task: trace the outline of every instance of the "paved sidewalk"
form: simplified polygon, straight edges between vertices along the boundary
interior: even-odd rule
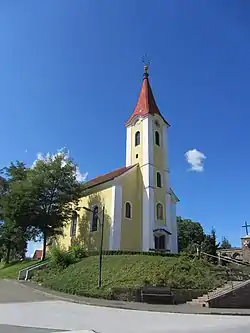
[[[188,315],[184,313],[188,311],[182,307],[172,307],[156,306],[152,309],[150,305],[138,303],[112,302],[101,300],[72,297],[72,299],[66,298],[64,294],[52,292],[28,283],[20,283],[16,281],[4,281],[0,280],[0,332],[9,333],[54,333],[58,332],[85,333],[133,333],[137,332],[148,333],[231,333],[239,332],[242,333],[248,333],[250,325],[250,317],[231,316],[225,315],[198,315],[194,313],[194,307]],[[120,308],[125,306],[140,310],[136,311]],[[168,312],[178,311],[180,313],[168,313]],[[8,290],[10,293],[10,299],[8,299]],[[95,306],[94,303],[99,303],[99,306]]]
[[[14,280],[10,280],[4,279],[6,280],[0,280],[0,303],[24,302],[43,301],[55,299],[52,295],[46,294],[40,292],[35,289],[30,289],[28,293],[27,290],[26,286],[21,284]]]
[[[0,332],[9,333],[57,333],[66,332],[63,330],[56,330],[44,328],[28,327],[22,326],[10,325],[0,324]],[[71,333],[73,333],[72,330]]]
[[[9,333],[47,333],[65,331],[73,331],[90,330],[100,333],[134,333],[138,332],[145,333],[233,333],[237,332],[244,333],[249,333],[250,321],[250,317],[224,316],[216,316],[189,314],[165,313],[141,311],[135,311],[104,307],[100,307],[74,303],[58,301],[51,301],[24,303],[8,303],[0,304],[0,324],[7,325],[2,331],[0,325],[0,332]]]
[[[142,311],[165,312],[169,313],[190,314],[204,314],[240,316],[250,316],[250,309],[234,309],[212,308],[202,307],[194,305],[187,304],[173,305],[154,305],[143,303],[134,302],[114,301],[101,299],[91,298],[80,296],[71,295],[51,290],[30,282],[17,282],[20,284],[27,287],[27,288],[41,292],[44,296],[51,297],[62,300],[75,303],[98,306],[105,307],[125,309]]]

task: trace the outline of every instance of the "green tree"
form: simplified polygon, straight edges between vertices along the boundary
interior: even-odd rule
[[[220,248],[223,249],[230,249],[232,246],[228,239],[225,237],[224,238],[223,236],[222,241],[220,245]]]
[[[1,170],[0,183],[0,221],[1,219],[0,237],[1,245],[6,253],[6,259],[8,263],[11,253],[15,252],[18,257],[24,258],[27,247],[27,242],[30,237],[26,225],[16,218],[16,211],[20,205],[20,201],[24,198],[16,196],[16,188],[20,186],[27,178],[27,169],[24,163],[18,161],[15,163],[11,163],[10,166],[5,168]]]
[[[213,263],[217,263],[217,259],[214,257],[217,257],[217,251],[219,247],[220,244],[216,242],[216,232],[214,228],[212,228],[211,233],[206,235],[201,247],[203,252],[207,254],[213,256],[211,257],[208,256],[209,261],[212,261]]]
[[[67,153],[61,152],[59,154],[47,157],[37,161],[34,167],[28,172],[28,187],[26,190],[26,198],[25,203],[28,203],[31,218],[28,222],[30,226],[35,228],[42,236],[43,240],[43,256],[42,260],[44,260],[46,255],[46,246],[48,238],[61,234],[64,226],[70,219],[72,215],[72,210],[73,206],[77,206],[81,193],[81,187],[76,177],[77,173],[77,165],[68,157]]]
[[[8,263],[9,263],[11,256],[19,259],[25,257],[27,238],[26,234],[23,231],[21,227],[19,227],[14,223],[10,221],[4,221],[0,226],[0,246],[4,254],[4,258],[7,264]]]
[[[196,252],[197,247],[200,247],[204,239],[205,235],[203,229],[203,228],[199,222],[194,222],[190,219],[184,219],[181,217],[177,217],[178,233],[178,240],[179,250],[180,252],[184,251],[193,253]]]

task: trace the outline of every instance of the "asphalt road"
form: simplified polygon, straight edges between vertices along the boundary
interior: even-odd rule
[[[49,333],[56,332],[54,333],[61,332],[65,332],[61,330],[62,331],[48,329],[40,328],[29,327],[25,327],[13,325],[5,325],[0,324],[0,332],[13,333]]]
[[[216,333],[236,332],[247,333],[250,331],[250,317],[209,315],[182,314],[139,311],[102,307],[73,303],[57,300],[51,296],[46,296],[26,286],[23,286],[13,281],[0,281],[0,332],[9,333],[44,333],[77,330],[93,330],[99,333],[133,333],[137,332],[148,333]]]
[[[43,301],[55,299],[52,297],[46,296],[43,294],[35,290],[31,289],[29,289],[15,281],[9,280],[0,280],[0,303],[26,302]]]

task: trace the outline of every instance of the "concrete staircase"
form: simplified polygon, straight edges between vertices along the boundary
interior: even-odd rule
[[[220,287],[201,296],[192,300],[192,301],[187,302],[187,304],[194,305],[199,305],[203,307],[205,307],[209,306],[208,301],[211,299],[213,299],[221,296],[233,290],[235,290],[242,287],[243,286],[247,283],[249,283],[249,279],[248,281],[229,281]]]

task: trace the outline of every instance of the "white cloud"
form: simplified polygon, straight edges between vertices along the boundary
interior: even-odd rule
[[[64,155],[64,158],[62,162],[62,166],[64,166],[66,162],[70,157],[69,150],[68,150],[64,147],[65,148],[58,149],[56,153],[52,154],[51,153],[43,154],[39,152],[38,154],[37,152],[37,157],[35,161],[32,163],[32,167],[34,167],[39,160],[48,161],[51,159],[53,160],[57,156]],[[78,166],[77,165],[76,172],[76,178],[78,182],[84,182],[86,179],[88,175],[88,173],[81,173],[81,172]]]
[[[193,150],[190,150],[185,153],[185,157],[186,161],[190,164],[190,171],[203,172],[204,170],[204,161],[206,158],[206,156],[201,152],[196,149],[191,149]]]
[[[86,180],[88,176],[88,172],[82,173],[81,174],[80,170],[78,166],[76,169],[76,177],[77,181],[81,183],[82,182],[86,181]]]

